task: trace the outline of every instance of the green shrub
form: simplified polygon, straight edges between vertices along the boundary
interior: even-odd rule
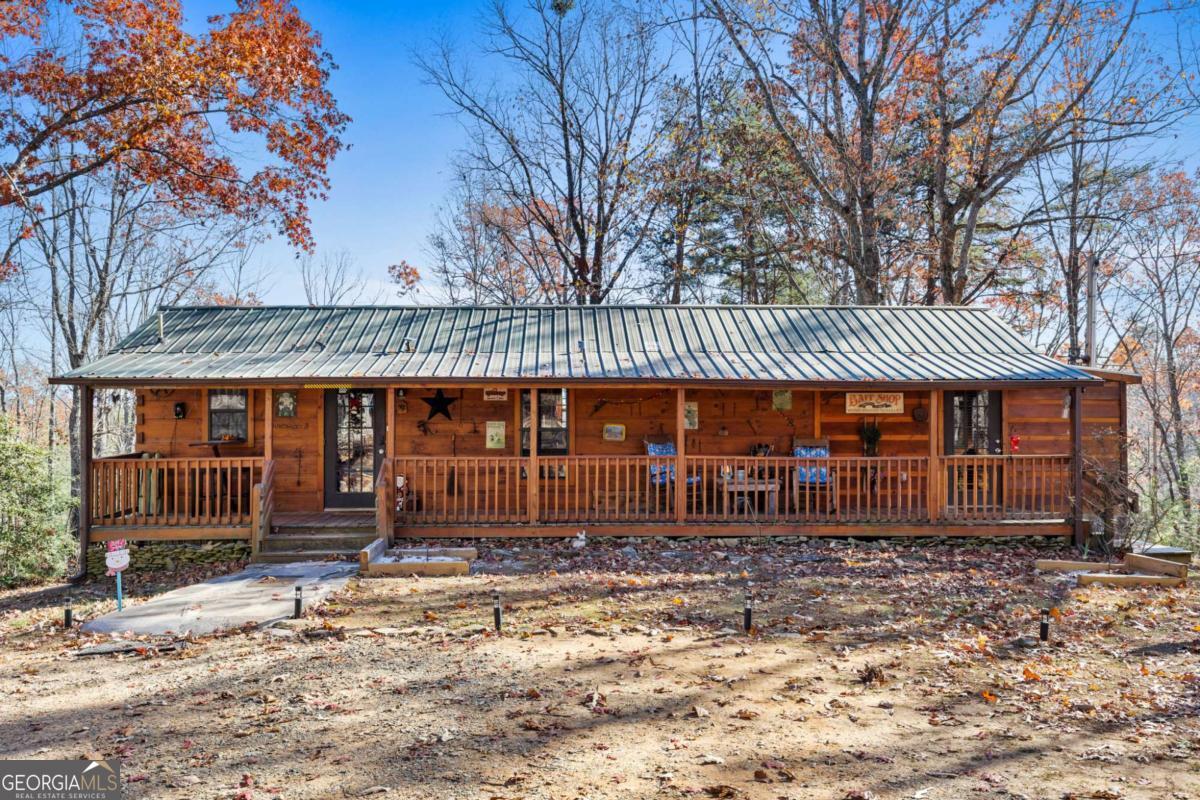
[[[72,504],[68,480],[61,470],[48,467],[48,453],[43,449],[20,441],[7,417],[0,416],[0,585],[10,586],[36,579],[61,575],[75,546],[75,537],[67,528],[68,512]]]

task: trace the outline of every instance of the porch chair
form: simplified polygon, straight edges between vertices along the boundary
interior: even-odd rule
[[[824,495],[827,499],[827,513],[834,513],[837,507],[829,488],[836,485],[836,469],[832,467],[797,464],[793,470],[793,486],[792,499],[793,509],[797,514],[807,510],[818,510],[820,497]],[[830,458],[830,443],[828,438],[794,438],[793,443],[793,457],[799,459]],[[801,507],[802,494],[806,503]]]
[[[666,435],[656,435],[643,438],[646,456],[673,458],[677,456],[676,446],[672,438]],[[648,476],[651,487],[674,487],[676,478],[676,470],[674,462],[666,465],[652,464],[648,468]],[[701,490],[702,478],[698,475],[686,476],[687,502],[689,506],[696,508],[696,497]],[[674,507],[674,491],[667,491],[667,508]]]

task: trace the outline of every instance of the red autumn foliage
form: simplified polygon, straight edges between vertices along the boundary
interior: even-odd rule
[[[39,196],[80,176],[118,165],[134,180],[159,189],[164,200],[185,211],[231,214],[271,222],[297,246],[310,250],[309,202],[328,190],[327,168],[344,145],[340,138],[349,120],[339,109],[328,87],[332,62],[318,35],[288,0],[239,0],[233,13],[209,18],[207,30],[197,35],[185,29],[180,0],[27,0],[0,4],[0,87],[11,103],[0,121],[4,151],[0,159],[0,205],[23,204],[36,210]]]

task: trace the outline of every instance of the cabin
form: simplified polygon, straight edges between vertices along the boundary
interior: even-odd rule
[[[160,310],[104,357],[53,379],[82,389],[84,453],[79,525],[86,540],[245,539],[256,553],[289,530],[345,527],[396,538],[595,535],[1066,536],[1081,542],[1088,524],[1124,501],[1126,387],[1136,376],[1069,365],[1037,352],[986,309],[955,307],[625,306],[583,307],[168,307]],[[136,452],[93,459],[91,398],[98,387],[122,387],[136,393]]]

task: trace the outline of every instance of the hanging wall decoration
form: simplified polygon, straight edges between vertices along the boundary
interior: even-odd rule
[[[626,426],[622,424],[604,424],[602,431],[602,438],[606,441],[615,441],[620,442],[626,440]]]
[[[293,390],[282,390],[275,393],[275,416],[281,418],[291,418],[296,416],[298,403],[297,392]]]
[[[774,390],[772,393],[772,406],[774,411],[786,411],[792,409],[792,392],[789,390]]]
[[[444,416],[448,420],[453,420],[450,411],[450,407],[458,398],[447,397],[444,393],[442,389],[438,389],[434,397],[422,397],[421,400],[429,406],[429,412],[426,420],[432,420],[435,416],[440,415]]]
[[[687,430],[695,430],[699,428],[699,406],[698,402],[684,402],[684,428]]]
[[[485,429],[485,447],[488,449],[504,449],[506,445],[506,423],[502,420],[499,421],[491,420],[486,422]]]

